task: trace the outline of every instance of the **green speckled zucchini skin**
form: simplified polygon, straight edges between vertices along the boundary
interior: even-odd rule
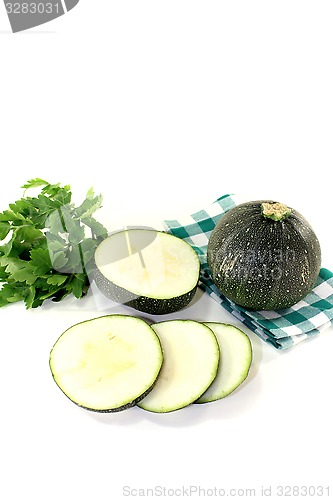
[[[98,288],[106,297],[116,302],[127,306],[139,311],[154,315],[161,315],[173,313],[186,307],[193,299],[197,289],[197,285],[190,291],[180,296],[163,299],[159,299],[137,295],[113,283],[107,279],[105,277],[95,265],[92,276],[95,281]]]
[[[313,287],[319,274],[321,263],[321,251],[319,242],[316,235],[310,225],[300,213],[293,209],[289,215],[281,220],[273,220],[262,215],[262,203],[277,203],[270,200],[259,200],[240,204],[232,209],[220,219],[213,231],[209,240],[207,259],[213,281],[222,293],[235,303],[248,309],[261,310],[275,310],[290,307],[305,297]]]
[[[154,387],[156,383],[156,379],[151,387],[144,392],[144,393],[134,400],[129,403],[126,404],[117,408],[107,409],[101,409],[103,410],[91,408],[82,405],[70,398],[65,394],[66,397],[80,408],[96,413],[117,413],[131,408],[135,406],[139,403],[151,392]]]

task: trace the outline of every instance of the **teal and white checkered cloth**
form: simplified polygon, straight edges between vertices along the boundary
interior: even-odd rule
[[[207,248],[209,237],[217,222],[228,210],[235,206],[236,202],[232,195],[225,195],[216,200],[211,206],[192,215],[176,220],[165,220],[164,224],[167,231],[191,244],[198,254],[201,262],[201,271],[199,285],[205,291],[224,308],[245,325],[253,331],[263,340],[271,344],[278,349],[286,349],[308,338],[321,332],[333,323],[333,273],[326,269],[322,268],[314,289],[302,300],[290,308],[277,311],[251,311],[235,304],[223,295],[214,284],[211,278],[207,262]]]

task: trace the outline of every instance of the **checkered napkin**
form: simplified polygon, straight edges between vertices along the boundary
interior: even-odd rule
[[[201,269],[199,285],[205,291],[224,308],[253,331],[263,340],[271,344],[278,349],[286,349],[312,336],[321,332],[333,323],[333,273],[326,269],[322,268],[314,288],[305,298],[290,308],[274,311],[251,311],[237,305],[222,295],[212,281],[207,263],[207,247],[210,234],[221,216],[237,204],[233,195],[224,195],[218,199],[209,207],[190,216],[184,217],[179,220],[165,220],[164,224],[167,231],[188,242],[195,249],[199,256],[201,264]]]

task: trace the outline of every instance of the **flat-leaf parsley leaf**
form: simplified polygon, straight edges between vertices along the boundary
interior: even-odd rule
[[[95,196],[93,189],[89,188],[85,200],[77,208],[71,201],[72,193],[69,185],[52,184],[40,178],[36,178],[27,181],[22,187],[25,191],[23,197],[10,205],[8,209],[0,213],[0,307],[15,302],[24,301],[27,309],[41,306],[46,299],[59,301],[71,294],[78,298],[85,295],[90,285],[89,276],[92,266],[95,248],[107,235],[107,231],[101,223],[94,219],[93,213],[102,206],[102,195]],[[29,188],[39,188],[38,196],[26,196]]]

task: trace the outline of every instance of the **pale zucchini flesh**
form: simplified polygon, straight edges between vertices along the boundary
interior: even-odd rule
[[[55,382],[68,398],[80,406],[93,411],[108,412],[120,411],[133,406],[151,390],[161,369],[163,357],[160,341],[151,327],[142,319],[124,315],[108,315],[76,324],[64,332],[53,346],[50,355],[50,368]]]
[[[138,407],[151,412],[164,413],[174,411],[189,405],[198,399],[212,383],[216,376],[219,363],[219,347],[215,336],[211,329],[201,323],[191,320],[171,320],[151,325],[161,341],[164,358],[163,365],[153,390],[144,399],[139,402]]]
[[[231,393],[241,385],[247,377],[252,363],[252,347],[249,337],[241,330],[233,325],[215,322],[206,322],[205,324],[213,331],[219,344],[220,352],[220,363],[216,378],[210,386],[195,403],[206,403],[216,401],[225,397]]]

